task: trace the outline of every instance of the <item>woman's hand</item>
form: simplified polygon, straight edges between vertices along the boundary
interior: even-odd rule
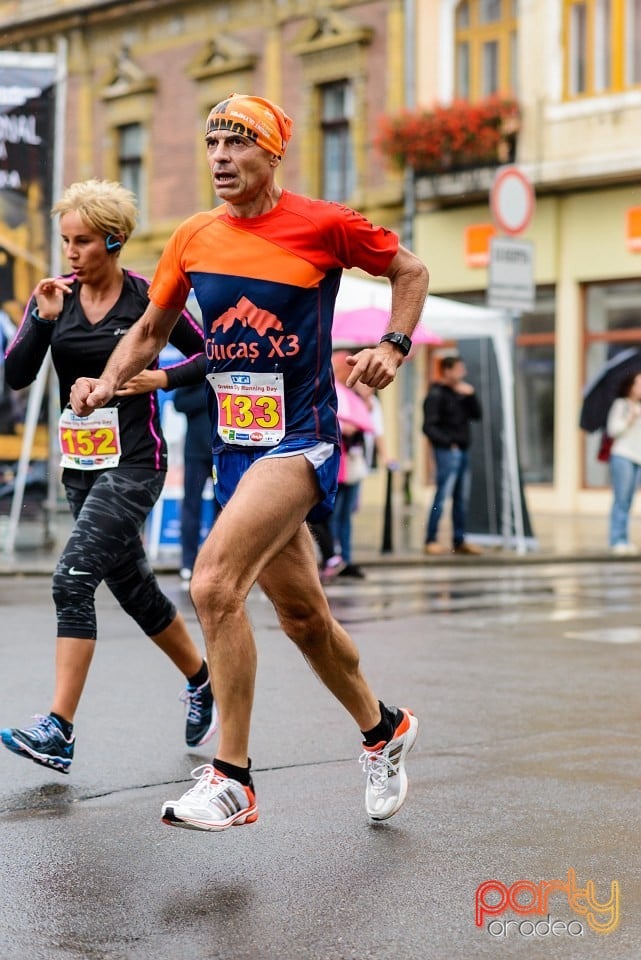
[[[56,278],[43,278],[36,286],[34,292],[39,317],[43,320],[53,322],[58,318],[63,309],[64,295],[71,293],[71,284],[64,278],[58,277]]]
[[[140,394],[152,392],[158,389],[166,389],[168,385],[168,375],[163,369],[151,370],[145,369],[125,383],[120,389],[116,391],[116,395],[120,396],[124,396]]]

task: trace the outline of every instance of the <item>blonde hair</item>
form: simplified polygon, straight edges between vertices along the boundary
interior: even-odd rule
[[[76,212],[80,215],[87,225],[102,233],[105,237],[111,234],[121,237],[123,243],[128,239],[135,227],[138,214],[135,195],[116,181],[93,179],[74,183],[67,187],[60,198],[51,209],[52,216]]]

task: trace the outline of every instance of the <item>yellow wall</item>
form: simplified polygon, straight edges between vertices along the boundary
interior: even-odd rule
[[[535,244],[535,276],[537,284],[556,284],[556,342],[555,478],[552,488],[530,487],[527,498],[533,508],[564,512],[579,510],[603,512],[609,502],[609,492],[581,490],[583,436],[577,425],[585,376],[583,348],[582,283],[633,278],[641,276],[641,255],[630,253],[625,246],[625,216],[627,207],[640,204],[640,190],[630,186],[539,197],[531,225],[523,236]],[[487,269],[468,269],[464,263],[463,231],[469,224],[487,222],[491,219],[487,204],[421,213],[417,219],[415,235],[417,252],[427,263],[431,276],[431,291],[455,296],[456,292],[484,290],[487,285]]]

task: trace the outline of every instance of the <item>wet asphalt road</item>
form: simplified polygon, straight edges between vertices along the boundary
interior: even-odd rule
[[[0,749],[0,960],[463,960],[485,957],[637,960],[641,948],[640,761],[641,671],[640,568],[637,563],[445,568],[370,568],[365,582],[330,586],[331,605],[359,643],[366,673],[381,698],[412,707],[422,722],[409,764],[410,794],[402,812],[385,824],[371,825],[365,817],[357,731],[278,630],[270,605],[256,592],[249,601],[260,650],[252,750],[260,813],[259,823],[217,835],[170,829],[158,820],[161,803],[184,793],[191,768],[210,759],[210,752],[187,753],[182,740],[181,680],[173,668],[135,629],[102,589],[99,595],[100,641],[76,724],[77,746],[71,776],[60,776]],[[0,725],[24,724],[33,713],[49,708],[54,621],[47,577],[1,577],[0,582]],[[161,579],[197,629],[188,599],[168,574]],[[500,882],[485,894],[481,927],[474,922],[478,886],[491,878]],[[542,881],[556,880],[566,887],[550,892],[541,914],[525,913],[530,903],[542,904]],[[617,927],[607,934],[594,932],[597,925]],[[580,892],[572,897],[571,870]]]

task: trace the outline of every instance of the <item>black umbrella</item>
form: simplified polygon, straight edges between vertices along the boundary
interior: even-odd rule
[[[604,365],[599,372],[588,385],[584,388],[582,405],[579,424],[582,429],[590,433],[605,429],[609,410],[618,393],[623,380],[630,375],[641,373],[641,350],[636,348],[630,348],[620,352]]]

